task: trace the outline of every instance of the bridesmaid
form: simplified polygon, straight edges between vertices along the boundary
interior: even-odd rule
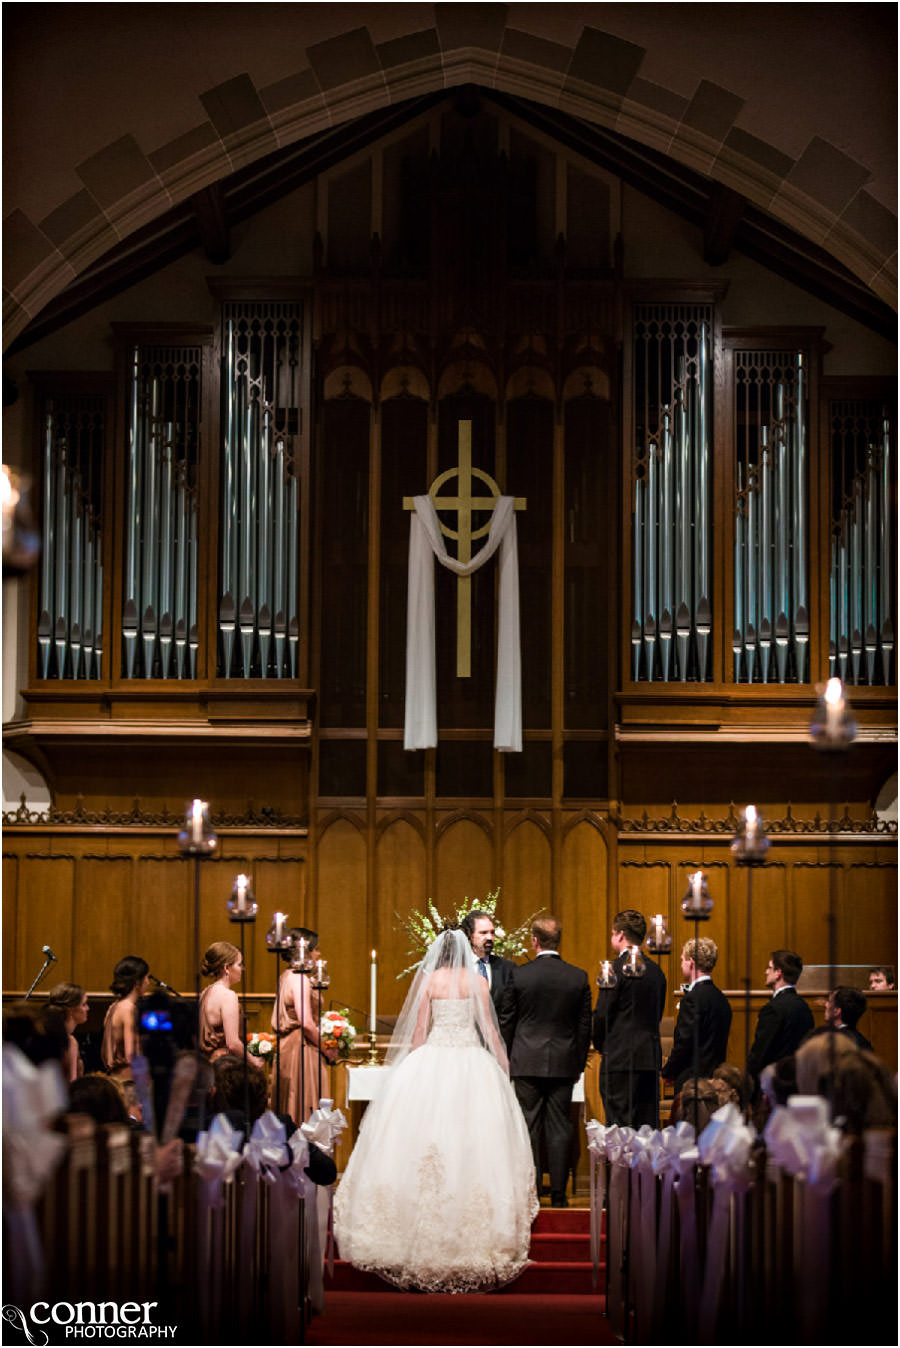
[[[241,1022],[239,1000],[232,987],[241,980],[243,969],[241,951],[230,942],[220,941],[212,944],[205,953],[201,967],[201,975],[215,980],[200,996],[199,1009],[198,1048],[212,1062],[226,1053],[245,1058],[257,1068],[263,1067],[262,1063],[247,1052],[241,1037],[240,1026]]]
[[[116,995],[105,1016],[100,1058],[107,1073],[124,1082],[132,1082],[131,1057],[139,1051],[138,1002],[150,992],[149,965],[142,957],[126,956],[115,965],[111,991]]]
[[[79,985],[69,982],[63,982],[51,989],[48,995],[47,1007],[63,1014],[68,1040],[62,1067],[65,1079],[69,1084],[85,1073],[79,1046],[74,1034],[75,1026],[84,1024],[87,1019],[89,1004],[85,990]]]
[[[288,969],[281,974],[272,1024],[280,1039],[280,1099],[272,1102],[275,1112],[288,1114],[298,1124],[302,1124],[319,1105],[319,1067],[322,1059],[332,1063],[337,1057],[336,1047],[322,1047],[319,1029],[321,1010],[321,998],[319,993],[312,989],[309,977]],[[307,943],[307,955],[314,960],[320,958],[317,933],[305,928],[291,928],[290,935],[296,939],[303,938]],[[292,958],[292,951],[284,951],[281,956],[288,961]]]

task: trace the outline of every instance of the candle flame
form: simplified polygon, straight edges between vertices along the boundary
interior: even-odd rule
[[[827,682],[824,696],[826,701],[829,705],[837,707],[841,703],[843,692],[841,679],[832,676]]]
[[[371,959],[373,963],[376,961],[376,957],[377,953],[375,949],[374,948],[371,952]]]
[[[748,825],[756,825],[758,818],[757,811],[755,806],[751,804],[746,807],[745,812],[745,820]]]

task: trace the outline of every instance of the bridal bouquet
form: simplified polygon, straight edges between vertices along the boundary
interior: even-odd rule
[[[431,901],[427,903],[425,912],[413,909],[405,920],[395,913],[400,923],[399,929],[405,931],[410,943],[407,954],[415,957],[414,962],[396,977],[401,978],[415,971],[428,948],[441,932],[450,928],[458,928],[469,913],[475,910],[488,914],[495,926],[494,954],[510,959],[520,959],[528,953],[528,938],[536,912],[510,932],[506,932],[495,913],[500,892],[499,888],[480,900],[471,900],[466,896],[454,912],[445,917],[439,913]]]
[[[247,1047],[250,1054],[261,1059],[266,1059],[275,1051],[276,1039],[275,1033],[265,1032],[253,1032],[247,1036]]]
[[[356,1030],[349,1019],[349,1012],[346,1008],[342,1011],[328,1011],[323,1014],[320,1023],[320,1033],[323,1046],[329,1047],[333,1046],[337,1048],[339,1056],[344,1057],[348,1055],[356,1034]]]

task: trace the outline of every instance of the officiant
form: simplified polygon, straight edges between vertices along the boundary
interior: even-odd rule
[[[489,913],[482,910],[473,910],[462,921],[462,929],[469,941],[478,964],[479,973],[487,980],[494,1008],[498,1011],[503,990],[512,977],[516,965],[512,961],[493,953],[495,937],[495,924]]]

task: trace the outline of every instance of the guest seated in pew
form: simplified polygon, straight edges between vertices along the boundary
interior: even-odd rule
[[[743,1114],[748,1106],[752,1091],[752,1084],[746,1073],[738,1065],[723,1061],[714,1069],[711,1079],[717,1094],[720,1107],[728,1103],[735,1103]]]
[[[130,1118],[123,1091],[114,1079],[104,1073],[90,1073],[73,1080],[69,1087],[69,1104],[66,1113],[87,1115],[98,1124],[120,1124],[132,1127],[139,1127],[135,1120]]]
[[[875,992],[895,990],[895,977],[893,968],[889,966],[875,966],[868,971],[868,992]]]
[[[894,1128],[897,1120],[897,1094],[896,1081],[886,1067],[871,1053],[856,1046],[848,1036],[825,1029],[812,1034],[798,1050],[796,1056],[797,1090],[799,1094],[819,1094],[832,1102],[832,1120],[848,1134],[860,1134],[868,1128]]]
[[[24,1000],[5,1008],[3,1016],[3,1041],[15,1045],[33,1065],[39,1066],[46,1061],[57,1061],[62,1071],[68,1046],[68,1037],[63,1013],[57,1008],[41,1007],[35,1003]]]
[[[67,1082],[72,1082],[85,1073],[79,1046],[74,1034],[75,1027],[84,1024],[87,1020],[89,1005],[85,990],[79,985],[69,982],[62,982],[54,987],[48,995],[47,1007],[61,1012],[64,1017],[68,1041],[63,1071]]]
[[[826,1026],[848,1036],[859,1047],[872,1052],[872,1043],[856,1029],[858,1022],[867,1009],[866,997],[858,988],[842,985],[835,988],[828,996],[825,1007],[825,1018]]]
[[[254,1123],[267,1110],[267,1085],[262,1073],[245,1072],[243,1063],[239,1057],[225,1055],[216,1060],[214,1067],[215,1076],[212,1103],[212,1113],[224,1113],[233,1127],[241,1130],[248,1139]],[[316,1185],[330,1185],[337,1179],[337,1168],[333,1160],[312,1143],[306,1173]],[[289,1115],[277,1114],[279,1121],[284,1124],[288,1139],[296,1130],[297,1125]],[[245,1114],[245,1090],[249,1115]]]
[[[712,1080],[707,1078],[689,1078],[673,1099],[669,1121],[673,1125],[683,1121],[692,1124],[698,1137],[708,1124],[713,1114],[720,1107],[716,1088]]]
[[[762,1131],[770,1115],[776,1106],[786,1106],[789,1097],[798,1093],[795,1055],[792,1054],[766,1066],[760,1075],[759,1090],[751,1104],[751,1120],[758,1132]]]

